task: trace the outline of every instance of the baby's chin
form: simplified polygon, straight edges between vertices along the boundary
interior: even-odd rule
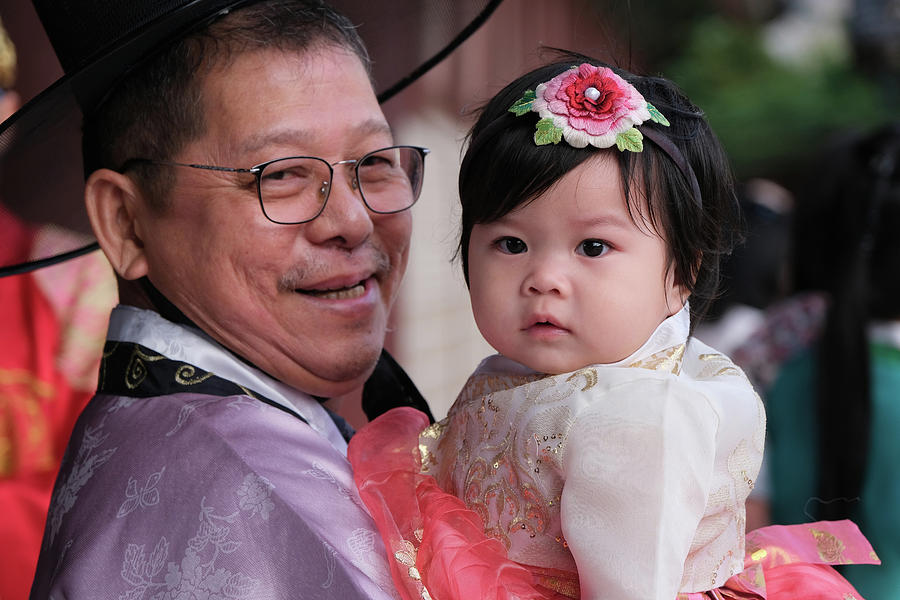
[[[597,363],[583,360],[559,360],[537,359],[533,357],[509,357],[534,371],[550,375],[555,375],[573,372]]]
[[[614,364],[630,356],[634,351],[621,354],[594,355],[588,356],[553,357],[515,356],[505,355],[536,372],[552,375],[571,373],[590,366]]]

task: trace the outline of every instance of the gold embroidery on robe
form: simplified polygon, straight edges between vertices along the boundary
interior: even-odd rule
[[[212,373],[206,373],[195,377],[197,369],[191,365],[185,364],[176,369],[175,378],[176,382],[183,385],[194,385],[202,382],[215,375]]]
[[[718,353],[699,354],[698,359],[706,363],[703,369],[697,375],[698,380],[709,379],[726,375],[742,377],[744,373],[727,357]]]
[[[634,362],[627,365],[628,367],[670,372],[676,375],[681,372],[682,364],[686,345],[682,343],[655,353],[646,358]]]
[[[144,362],[152,362],[164,359],[165,357],[161,355],[153,355],[143,352],[135,345],[125,375],[125,382],[128,389],[137,389],[146,377],[148,372]]]
[[[573,374],[566,379],[566,383],[570,383],[583,376],[585,382],[584,386],[581,389],[581,391],[587,391],[596,385],[598,381],[598,377],[596,369],[585,368],[578,371]]]

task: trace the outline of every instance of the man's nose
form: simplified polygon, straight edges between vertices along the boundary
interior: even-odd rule
[[[355,170],[337,168],[334,172],[326,204],[321,214],[308,224],[307,236],[311,243],[326,244],[332,243],[341,247],[355,248],[368,239],[374,230],[373,214],[365,205],[355,177]]]

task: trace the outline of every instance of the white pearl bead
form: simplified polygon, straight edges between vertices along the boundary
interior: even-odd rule
[[[588,87],[584,92],[585,96],[592,101],[596,101],[601,95],[600,91],[593,87]]]

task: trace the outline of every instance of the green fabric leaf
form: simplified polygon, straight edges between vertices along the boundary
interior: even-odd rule
[[[650,103],[647,103],[647,107],[649,112],[650,112],[651,120],[664,126],[670,126],[670,123],[662,113]]]
[[[508,111],[516,114],[516,116],[521,116],[531,111],[532,109],[533,102],[536,98],[535,90],[527,90],[522,97],[513,104],[508,110]]]
[[[552,118],[542,118],[537,124],[534,139],[536,145],[556,144],[561,142],[563,130],[555,125]]]
[[[634,126],[632,128],[624,132],[618,134],[616,138],[616,146],[621,151],[642,152],[643,148],[642,135]]]

